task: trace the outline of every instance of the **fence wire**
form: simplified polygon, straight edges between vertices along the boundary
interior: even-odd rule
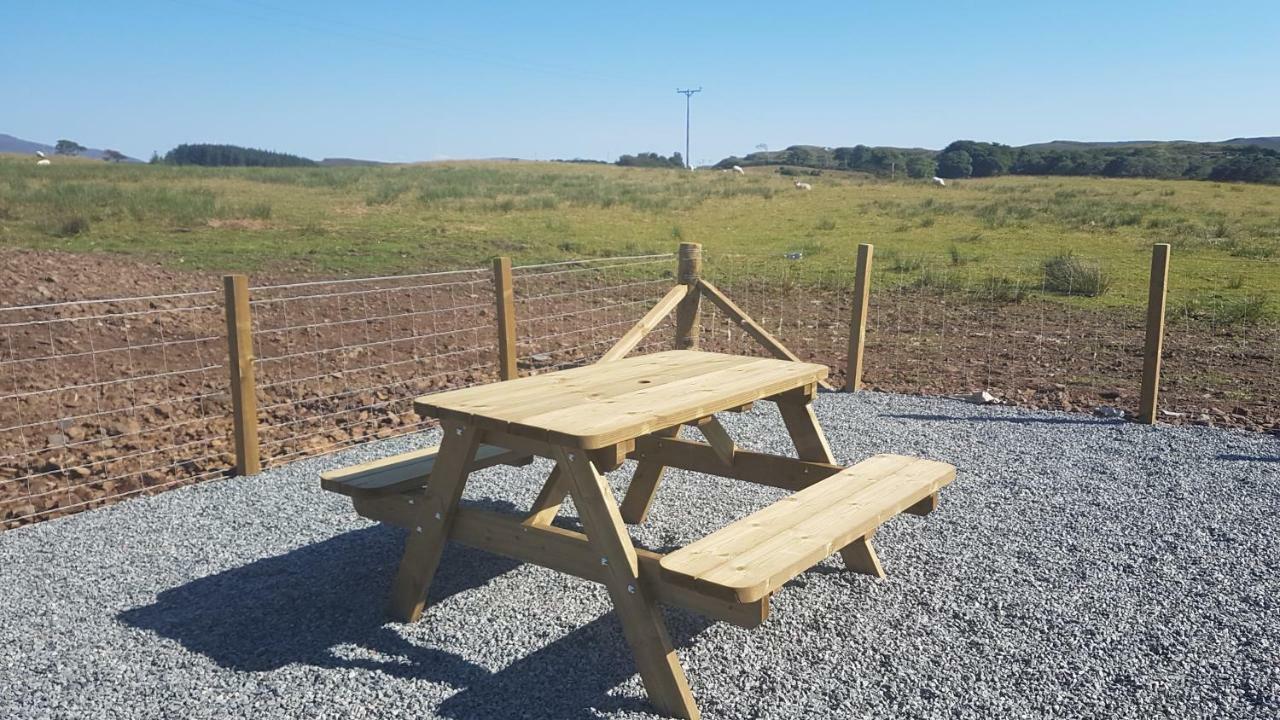
[[[210,291],[0,308],[0,483],[0,518],[5,528],[59,516],[124,498],[224,475],[229,464],[229,397],[226,390],[224,322],[220,293]]]
[[[300,456],[329,451],[368,439],[380,439],[418,430],[431,424],[415,415],[411,401],[417,396],[496,380],[497,375],[495,307],[493,277],[489,270],[462,271],[325,282],[321,281],[251,288],[261,446],[264,465],[278,464]]]
[[[518,365],[522,375],[588,364],[598,359],[632,327],[675,283],[676,258],[674,254],[661,254],[513,267]],[[631,352],[637,354],[674,347],[674,323],[670,315]]]

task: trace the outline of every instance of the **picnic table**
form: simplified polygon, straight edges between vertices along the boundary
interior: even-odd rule
[[[414,401],[418,414],[439,419],[443,432],[441,446],[322,474],[324,488],[351,496],[359,514],[408,529],[408,538],[391,591],[390,613],[396,620],[412,622],[420,617],[446,541],[453,541],[605,584],[651,700],[665,714],[696,719],[698,711],[657,605],[679,606],[748,628],[765,621],[772,592],[836,551],[853,572],[884,575],[871,539],[878,526],[898,513],[926,514],[936,507],[938,490],[954,478],[954,467],[940,462],[895,455],[878,455],[847,468],[836,463],[811,405],[827,367],[818,364],[685,350],[674,350],[425,396]],[[674,552],[663,554],[635,546],[625,525],[643,522],[667,466],[794,491],[786,498]],[[459,505],[469,473],[483,467],[529,463],[533,457],[550,458],[555,464],[528,514],[512,515]],[[791,458],[741,449],[716,418],[717,413],[747,411],[758,401],[775,403],[799,457]],[[618,468],[628,459],[637,461],[631,483],[620,505],[601,474]],[[583,533],[551,524],[567,495],[573,498]],[[696,426],[705,442],[680,438],[681,426]]]

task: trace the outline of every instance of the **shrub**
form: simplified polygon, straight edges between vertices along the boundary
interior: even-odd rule
[[[983,297],[995,302],[1013,303],[1020,302],[1027,298],[1029,293],[1027,287],[1022,283],[1004,276],[992,275],[982,281],[977,290]]]
[[[78,215],[64,218],[58,221],[53,233],[57,237],[70,237],[82,234],[89,230],[90,224],[88,218]]]
[[[1106,293],[1111,286],[1111,279],[1097,264],[1085,262],[1069,252],[1048,258],[1043,264],[1044,285],[1047,290],[1067,295],[1091,297],[1097,297]]]

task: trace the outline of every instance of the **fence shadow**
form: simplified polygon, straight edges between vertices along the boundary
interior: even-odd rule
[[[900,419],[932,421],[989,422],[1000,422],[1016,424],[1077,425],[1110,425],[1125,424],[1124,420],[1119,419],[1087,417],[1071,418],[1010,417],[983,415],[952,415],[917,413],[882,413],[880,417]]]
[[[364,669],[397,677],[442,683],[459,690],[437,710],[445,716],[459,718],[491,717],[596,718],[601,710],[652,711],[643,699],[611,698],[606,693],[635,674],[635,665],[614,613],[609,612],[494,673],[454,653],[416,644],[402,637],[385,617],[387,596],[403,545],[403,531],[379,525],[351,532],[162,591],[152,603],[118,613],[119,622],[167,638],[229,670],[244,672],[272,671],[294,663],[332,669]],[[450,542],[429,594],[429,605],[482,586],[521,563]],[[667,611],[673,643],[682,646],[711,623],[689,612]],[[479,616],[474,622],[477,633],[502,632]],[[510,503],[475,503],[493,510],[512,510]],[[526,620],[540,622],[534,607]]]

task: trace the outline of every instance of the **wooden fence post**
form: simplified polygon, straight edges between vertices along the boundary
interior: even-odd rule
[[[1161,370],[1161,357],[1163,344],[1168,271],[1170,258],[1170,244],[1153,244],[1146,323],[1146,335],[1139,417],[1139,422],[1153,425],[1156,421]]]
[[[677,349],[685,349],[698,350],[700,343],[700,305],[701,293],[698,287],[702,266],[702,246],[698,243],[681,243],[679,247],[677,281],[687,286],[689,290],[676,308],[676,328],[675,345]]]
[[[239,475],[254,475],[261,471],[260,459],[251,313],[249,297],[248,278],[244,275],[225,275],[223,279],[229,361],[230,390],[233,416],[233,442],[235,450],[235,472]]]
[[[863,361],[867,317],[869,313],[869,296],[874,246],[870,244],[860,244],[858,248],[854,293],[847,362],[845,391],[852,392],[860,390],[862,385]]]
[[[514,305],[514,293],[511,260],[507,257],[496,257],[493,262],[493,270],[497,316],[498,346],[498,367],[501,381],[518,378],[516,324]]]

